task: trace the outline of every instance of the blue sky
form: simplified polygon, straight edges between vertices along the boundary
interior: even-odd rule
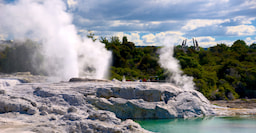
[[[118,36],[121,38],[126,35],[129,40],[134,42],[138,45],[160,45],[163,38],[167,37],[171,39],[174,44],[181,44],[182,40],[186,38],[188,39],[188,45],[192,45],[192,38],[196,37],[202,47],[207,47],[215,45],[218,43],[224,43],[231,45],[236,39],[242,39],[246,41],[248,45],[256,42],[256,0],[101,0],[103,1],[95,0],[64,0],[66,7],[66,12],[72,14],[73,20],[72,22],[81,36],[88,34],[88,30],[92,31],[97,37],[103,37]]]

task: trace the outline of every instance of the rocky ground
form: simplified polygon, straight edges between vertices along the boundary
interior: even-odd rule
[[[236,100],[231,101],[221,100],[215,101],[211,101],[212,104],[218,106],[215,109],[216,114],[219,115],[226,116],[243,115],[256,115],[256,100],[254,99],[238,99]]]
[[[251,109],[255,109],[256,107],[256,99],[239,99],[230,101],[223,100],[211,101],[212,104],[217,105],[222,107],[235,108]]]
[[[199,117],[213,115],[230,115],[232,111],[228,108],[221,107],[212,105],[202,94],[194,90],[184,90],[168,83],[154,83],[126,82],[102,80],[81,79],[77,78],[71,79],[70,82],[51,82],[47,77],[35,76],[25,73],[20,73],[13,75],[2,75],[0,81],[0,133],[5,132],[43,132],[87,132],[107,132],[111,133],[134,132],[147,132],[131,119],[157,119],[180,118]],[[239,111],[245,112],[243,109]]]

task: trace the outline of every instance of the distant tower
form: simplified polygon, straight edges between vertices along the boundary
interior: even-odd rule
[[[186,42],[187,44],[187,39],[186,39],[182,41],[182,45],[181,46],[182,50],[186,53],[188,46],[187,48]]]
[[[182,48],[185,48],[186,46],[187,39],[186,39],[184,40],[183,40],[182,44]]]
[[[192,39],[193,41],[194,48],[193,46],[194,50],[199,51],[200,50],[198,42],[195,38]]]

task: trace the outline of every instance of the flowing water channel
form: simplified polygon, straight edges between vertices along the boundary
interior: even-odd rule
[[[155,120],[137,120],[136,122],[140,124],[142,127],[146,129],[154,132],[167,133],[256,133],[256,116],[238,116],[234,117],[207,117],[201,118],[183,119]]]

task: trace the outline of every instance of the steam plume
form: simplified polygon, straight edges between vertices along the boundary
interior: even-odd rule
[[[160,66],[166,70],[167,70],[168,74],[170,74],[169,81],[170,82],[172,82],[178,86],[182,88],[187,90],[190,89],[194,89],[194,85],[193,78],[183,74],[180,67],[179,62],[176,58],[173,57],[174,51],[174,45],[168,40],[172,40],[170,39],[164,39],[164,47],[160,49],[160,57],[159,62]]]
[[[14,3],[10,4],[5,4],[0,2],[0,34],[4,34],[15,39],[20,39],[29,38],[35,40],[37,40],[43,44],[43,49],[42,53],[44,56],[45,61],[42,66],[37,66],[46,70],[49,75],[54,76],[60,77],[62,80],[66,80],[72,77],[84,76],[90,78],[100,78],[98,79],[106,78],[109,65],[111,58],[111,53],[105,49],[104,45],[98,41],[94,42],[87,38],[81,38],[77,34],[76,27],[72,23],[72,15],[66,12],[66,7],[65,3],[61,0],[19,0]]]

